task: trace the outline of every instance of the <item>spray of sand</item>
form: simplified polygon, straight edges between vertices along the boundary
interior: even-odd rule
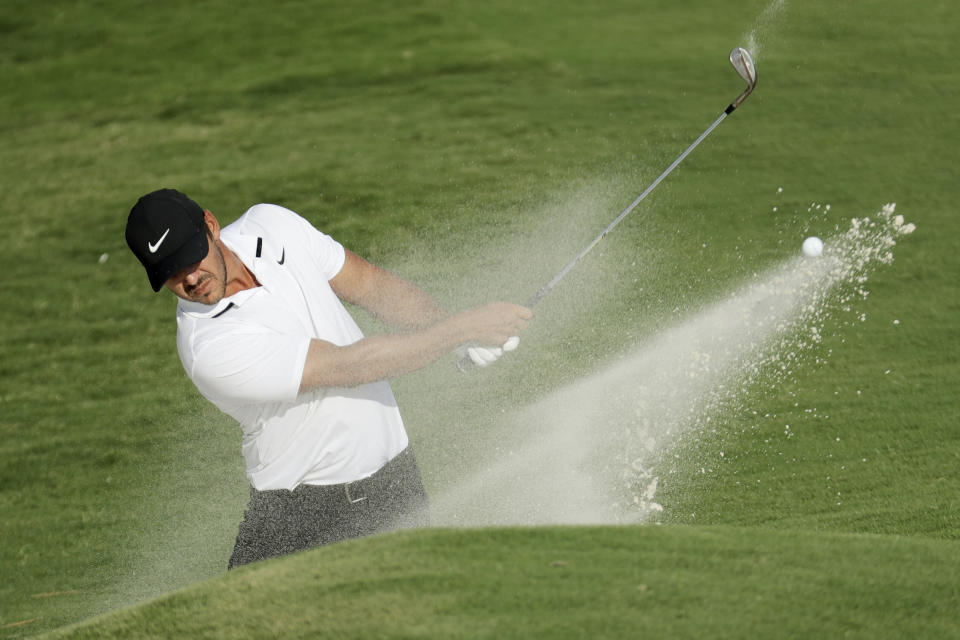
[[[764,43],[760,36],[761,32],[765,38],[770,38],[781,21],[786,11],[787,0],[773,0],[761,13],[750,30],[745,36],[746,47],[755,60],[759,59],[764,47]]]
[[[791,375],[807,354],[814,352],[833,313],[854,313],[850,303],[867,295],[865,283],[872,268],[892,262],[896,238],[914,231],[889,204],[873,217],[852,220],[849,228],[826,239],[825,253],[817,259],[795,256],[752,279],[732,294],[640,345],[604,370],[562,388],[536,403],[505,415],[502,442],[460,483],[434,499],[435,520],[440,524],[469,525],[642,522],[663,509],[656,500],[659,459],[682,437],[705,427],[718,412],[742,401],[746,389],[761,378],[775,380]]]

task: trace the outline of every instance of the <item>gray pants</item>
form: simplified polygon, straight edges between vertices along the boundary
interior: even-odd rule
[[[240,525],[235,547],[227,569],[258,561],[344,540],[366,536],[390,530],[429,526],[429,504],[414,456],[408,447],[371,477],[347,484],[333,485],[302,485],[292,490],[277,490],[259,491],[251,487],[250,502]]]

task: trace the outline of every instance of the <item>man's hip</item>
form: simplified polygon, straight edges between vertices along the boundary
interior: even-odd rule
[[[370,477],[345,484],[331,485],[302,485],[293,490],[277,490],[259,491],[251,487],[250,503],[240,526],[235,547],[228,568],[340,541],[397,529],[429,526],[429,504],[415,458],[409,446]]]

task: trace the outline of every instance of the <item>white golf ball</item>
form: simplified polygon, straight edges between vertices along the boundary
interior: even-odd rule
[[[821,239],[814,236],[812,236],[805,239],[802,245],[802,250],[805,255],[809,257],[817,257],[822,254],[824,245]]]

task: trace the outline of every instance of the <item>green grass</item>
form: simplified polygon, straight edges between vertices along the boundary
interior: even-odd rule
[[[357,541],[245,569],[56,633],[51,638],[119,638],[164,637],[219,638],[280,637],[396,638],[667,637],[946,637],[955,631],[955,607],[960,596],[954,576],[960,565],[953,543],[920,539],[842,534],[819,535],[806,532],[776,532],[727,527],[438,530]]]
[[[724,54],[743,41],[768,2],[751,1],[732,10],[709,2],[383,2],[321,3],[45,1],[7,1],[0,8],[0,165],[3,303],[0,312],[0,637],[32,636],[202,581],[204,598],[229,598],[256,575],[268,591],[288,588],[278,572],[312,556],[238,575],[221,575],[246,497],[236,426],[207,405],[184,377],[174,349],[173,299],[152,293],[123,240],[124,216],[138,196],[162,185],[181,188],[228,223],[256,201],[290,206],[358,252],[415,279],[453,309],[496,296],[521,301],[548,279],[699,134],[742,89]],[[790,379],[758,384],[739,409],[717,417],[715,432],[692,434],[660,488],[665,526],[656,529],[427,533],[352,544],[316,554],[348,567],[369,552],[402,559],[406,545],[448,553],[446,606],[462,609],[483,634],[514,628],[563,636],[633,618],[632,602],[606,597],[601,579],[563,584],[537,602],[538,585],[508,581],[494,598],[495,568],[482,563],[489,536],[506,536],[520,550],[540,544],[550,557],[579,544],[578,561],[626,581],[629,565],[603,547],[634,540],[665,578],[689,574],[684,549],[713,549],[702,584],[675,589],[666,601],[678,627],[649,627],[654,631],[752,628],[767,636],[773,617],[764,606],[703,608],[708,594],[745,595],[742,538],[771,549],[803,548],[781,587],[802,590],[812,577],[840,585],[776,620],[801,635],[905,629],[921,595],[956,606],[956,590],[938,593],[935,570],[956,565],[960,525],[956,388],[960,355],[955,153],[960,80],[952,6],[932,0],[837,5],[819,0],[792,4],[761,31],[758,90],[545,301],[517,356],[471,378],[451,376],[453,359],[394,382],[432,493],[450,483],[460,457],[485,446],[498,416],[578,379],[797,250],[806,232],[824,234],[891,201],[919,230],[896,247],[896,262],[871,274],[861,323],[838,314],[826,325],[825,364],[805,363]],[[817,606],[836,613],[857,575],[869,586],[868,602],[850,601],[858,616],[810,619]],[[572,611],[526,621],[514,598]],[[435,600],[401,603],[418,611],[427,635]],[[484,591],[456,579],[458,566],[473,567]],[[875,559],[860,574],[844,562],[869,550]],[[927,636],[951,635],[932,608]],[[106,624],[146,616],[160,626],[156,605]],[[366,606],[361,584],[342,608]],[[370,567],[366,580],[403,583]],[[772,576],[759,575],[757,588],[781,588]],[[807,213],[811,202],[831,203],[830,213]],[[592,607],[565,606],[577,595]]]

